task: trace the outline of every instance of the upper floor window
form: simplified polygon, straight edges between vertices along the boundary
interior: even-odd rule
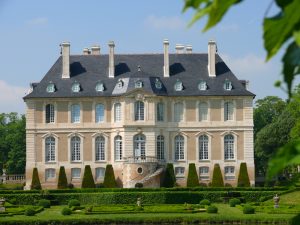
[[[177,135],[174,140],[175,142],[175,160],[184,160],[185,156],[184,158],[184,137],[181,135]]]
[[[135,120],[144,120],[144,102],[140,101],[136,101],[135,104]]]
[[[207,121],[208,119],[208,104],[205,102],[200,102],[199,105],[199,121]]]
[[[198,89],[201,90],[207,90],[207,86],[206,81],[200,81],[198,85]]]
[[[231,90],[232,88],[231,80],[230,82],[227,78],[224,83],[224,89],[227,90]]]
[[[117,83],[117,88],[121,89],[122,88],[124,84],[122,80],[119,80]]]
[[[101,82],[97,82],[95,89],[97,92],[103,92],[105,89],[104,84]]]
[[[46,116],[45,114],[46,118],[46,123],[54,123],[55,116],[54,105],[52,104],[47,104],[45,108],[46,109],[45,112]]]
[[[233,166],[226,166],[224,169],[224,174],[225,180],[234,180],[235,178],[235,167]]]
[[[185,169],[184,167],[175,167],[175,176],[178,177],[184,177]]]
[[[105,138],[102,136],[98,136],[95,140],[95,157],[96,161],[104,161],[105,159]]]
[[[122,137],[118,135],[119,136],[116,136],[114,141],[115,147],[114,145],[115,151],[115,160],[122,160]]]
[[[47,86],[46,90],[48,93],[52,93],[55,92],[55,86],[51,81]]]
[[[225,121],[229,120],[233,120],[234,112],[234,106],[232,102],[225,102],[224,105],[224,119]]]
[[[235,158],[234,153],[234,136],[230,134],[229,134],[224,137],[224,159],[226,160],[230,160]]]
[[[135,82],[135,88],[142,88],[143,86],[143,82],[139,80]]]
[[[71,123],[79,123],[80,121],[80,105],[78,104],[74,104],[72,105],[71,106]]]
[[[80,92],[80,84],[77,82],[76,82],[72,84],[72,92]]]
[[[115,103],[114,106],[114,118],[115,122],[117,122],[121,121],[121,104],[119,103]]]
[[[47,137],[45,140],[45,161],[48,162],[54,162],[56,160],[55,153],[55,138],[53,137]]]
[[[206,135],[201,135],[199,138],[199,160],[206,160],[210,159],[208,157],[208,136]]]
[[[95,107],[95,119],[96,123],[99,123],[104,121],[104,105],[102,104],[97,104]]]
[[[158,103],[157,104],[157,112],[156,117],[157,115],[157,121],[161,122],[164,121],[164,103],[160,102]]]
[[[96,181],[103,180],[105,175],[105,168],[101,167],[97,167],[99,168],[96,168],[96,175],[95,179]]]
[[[76,136],[75,136],[71,138],[71,161],[81,161],[81,142],[80,137]]]
[[[178,102],[174,104],[174,120],[175,122],[179,122],[183,121],[183,103],[179,102]]]
[[[159,79],[156,78],[155,82],[155,86],[157,89],[161,89],[162,88],[162,84],[159,80]]]
[[[55,178],[56,177],[56,173],[54,168],[49,168],[45,170],[45,180],[47,181]]]
[[[183,89],[183,85],[181,81],[179,80],[177,80],[174,87],[175,89],[175,91],[182,91]]]
[[[160,160],[164,160],[165,156],[164,158],[164,153],[165,145],[164,136],[162,135],[158,135],[157,138],[156,145],[157,155],[157,159]]]
[[[205,167],[200,167],[199,170],[199,174],[200,180],[209,180],[209,167],[203,166]]]

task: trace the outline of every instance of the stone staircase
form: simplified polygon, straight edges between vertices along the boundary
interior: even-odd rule
[[[141,180],[138,182],[143,184],[149,181],[162,173],[164,169],[163,167],[159,167],[155,172],[150,174],[146,176]]]

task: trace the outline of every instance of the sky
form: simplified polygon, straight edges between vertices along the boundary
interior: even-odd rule
[[[176,44],[193,45],[193,52],[207,52],[207,43],[211,38],[217,41],[218,53],[233,72],[240,79],[250,80],[250,89],[256,96],[257,100],[269,95],[275,95],[285,99],[287,94],[280,89],[274,87],[274,82],[281,78],[280,74],[281,68],[281,52],[269,62],[265,62],[266,53],[263,47],[262,34],[262,22],[270,1],[266,0],[248,0],[236,6],[223,18],[222,22],[212,29],[205,33],[201,31],[205,24],[206,20],[198,22],[191,27],[187,26],[193,15],[192,9],[182,14],[184,0],[153,0],[149,1],[133,0],[116,0],[112,1],[92,0],[53,0],[49,1],[31,0],[0,0],[0,26],[1,30],[0,43],[0,113],[16,112],[25,113],[25,105],[22,98],[28,90],[30,82],[39,82],[60,55],[60,43],[68,40],[71,44],[71,54],[81,54],[84,47],[89,47],[96,44],[101,45],[101,53],[108,54],[108,42],[112,39],[115,43],[115,53],[163,53],[163,39],[168,38],[170,43],[170,52],[174,52]],[[274,4],[268,14],[276,12]]]

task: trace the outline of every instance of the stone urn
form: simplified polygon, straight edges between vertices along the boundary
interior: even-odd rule
[[[279,208],[279,204],[280,198],[277,193],[273,198],[274,204],[274,208]]]

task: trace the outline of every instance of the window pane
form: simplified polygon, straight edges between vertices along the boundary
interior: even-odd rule
[[[183,167],[176,167],[175,169],[175,173],[176,177],[183,177],[184,176],[185,168]]]
[[[141,159],[145,159],[146,156],[145,151],[145,141],[146,143],[145,136],[143,135],[136,135],[134,138],[134,156],[139,158],[140,157]]]
[[[233,103],[231,102],[225,102],[224,105],[224,118],[225,122],[227,120],[233,120]]]
[[[45,161],[48,162],[55,161],[55,138],[51,137],[47,137],[45,141],[45,158],[46,156]]]
[[[224,138],[224,156],[225,160],[235,159],[234,158],[234,139],[233,135],[226,135]]]
[[[95,118],[96,116],[96,123],[103,122],[104,120],[104,105],[102,104],[97,104],[95,108],[96,113]]]
[[[72,168],[71,171],[71,175],[72,179],[79,179],[81,176],[81,169],[79,168]]]
[[[121,121],[121,104],[120,103],[116,103],[114,106],[115,121],[117,121],[115,122]]]
[[[74,123],[79,123],[80,121],[80,106],[79,104],[75,104],[71,106],[71,122]]]
[[[54,105],[50,104],[47,104],[46,107],[46,123],[54,123]]]
[[[208,106],[206,102],[201,102],[199,105],[199,119],[200,121],[204,121],[208,120]]]
[[[183,136],[179,135],[178,134],[175,138],[175,160],[184,160],[184,140]]]
[[[199,138],[199,160],[208,160],[208,136],[205,135],[201,135]]]
[[[80,161],[81,159],[80,150],[81,146],[79,145],[81,145],[81,141],[79,137],[77,136],[75,136],[71,138],[71,160],[74,161]]]
[[[135,102],[135,120],[144,120],[144,103],[140,101],[136,101],[138,102]]]
[[[120,136],[116,136],[115,139],[115,160],[122,160],[122,137]]]
[[[226,166],[224,170],[225,175],[225,179],[227,180],[231,180],[235,179],[235,167],[233,166]]]
[[[103,180],[105,175],[105,168],[101,167],[97,168],[96,169],[96,178],[94,179],[99,180]]]
[[[96,138],[95,142],[95,146],[96,160],[97,161],[105,160],[105,138],[102,136],[100,136]]]
[[[200,180],[209,180],[209,167],[200,167],[199,170],[199,174]]]
[[[183,121],[183,103],[175,103],[174,108],[174,112],[175,116],[174,117],[175,122],[179,122]]]
[[[160,160],[164,160],[164,136],[160,135],[158,136],[157,137],[157,141],[156,145],[157,151],[157,159]]]
[[[162,103],[158,103],[157,106],[157,121],[164,121],[164,104]]]
[[[52,179],[54,179],[56,177],[55,170],[56,169],[51,169],[53,168],[49,169],[46,169],[45,172],[45,179],[46,181]]]

